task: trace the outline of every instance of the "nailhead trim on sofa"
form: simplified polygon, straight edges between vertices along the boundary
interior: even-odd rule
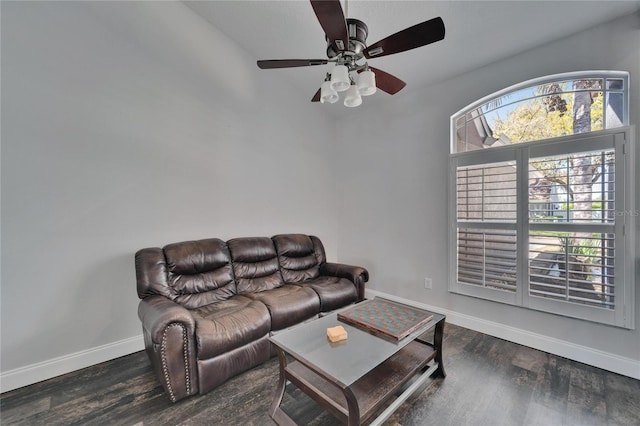
[[[186,391],[188,396],[190,393],[189,358],[186,330],[183,324],[175,323],[171,323],[164,329],[161,345],[161,353],[163,374],[171,402],[175,402],[176,400],[171,384],[167,365],[166,354],[167,332],[170,327],[179,327],[182,329],[183,341],[183,350],[185,367]]]

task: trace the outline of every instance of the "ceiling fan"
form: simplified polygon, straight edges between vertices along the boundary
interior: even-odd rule
[[[445,31],[443,20],[439,17],[414,25],[387,37],[369,46],[366,43],[368,28],[364,22],[351,18],[346,18],[339,0],[310,0],[311,5],[326,36],[327,48],[326,52],[328,59],[297,59],[257,60],[257,66],[262,69],[288,68],[321,65],[331,62],[336,64],[311,100],[312,102],[335,103],[339,98],[338,92],[346,91],[344,105],[350,107],[360,106],[363,96],[373,95],[377,88],[392,95],[404,88],[406,83],[398,78],[381,70],[369,66],[367,62],[358,63],[364,59],[370,59],[402,52],[436,42],[444,39]]]

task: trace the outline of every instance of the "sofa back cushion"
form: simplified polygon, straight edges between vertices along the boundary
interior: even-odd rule
[[[156,247],[142,249],[136,252],[135,257],[135,264],[138,298],[143,299],[150,296],[157,295],[163,296],[172,299],[173,295],[171,289],[168,284],[166,263],[163,251],[163,249]]]
[[[277,252],[282,275],[285,282],[290,283],[298,283],[319,277],[319,266],[326,261],[325,256],[324,248],[318,237],[299,234],[284,234],[272,237]]]
[[[168,283],[173,295],[173,300],[189,309],[193,309],[219,301],[228,299],[237,292],[236,285],[234,279],[230,253],[224,241],[213,238],[203,240],[182,242],[167,245],[163,249],[168,271]]]
[[[239,294],[264,291],[282,286],[284,283],[279,267],[277,254],[273,243],[271,239],[267,237],[247,237],[245,238],[236,238],[228,241],[227,243],[233,263],[233,269],[236,280],[237,288]]]

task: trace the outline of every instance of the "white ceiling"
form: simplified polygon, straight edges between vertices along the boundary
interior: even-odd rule
[[[394,55],[370,60],[371,65],[390,73],[407,82],[407,87],[394,96],[401,96],[403,92],[422,85],[432,84],[591,27],[597,24],[640,10],[640,1],[446,1],[348,0],[348,16],[364,21],[369,28],[368,45],[407,27],[438,16],[444,20],[446,31],[445,39],[434,44]],[[257,59],[306,59],[325,58],[326,44],[323,33],[308,0],[281,0],[237,1],[184,1],[188,6],[235,41]],[[301,101],[309,101],[318,88],[331,65],[260,71],[265,73],[282,74],[300,94]]]

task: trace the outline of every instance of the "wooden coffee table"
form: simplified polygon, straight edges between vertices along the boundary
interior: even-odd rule
[[[376,336],[362,328],[353,326],[338,320],[336,312],[274,335],[270,339],[277,349],[280,366],[279,384],[269,412],[272,419],[279,425],[295,425],[294,421],[282,410],[281,405],[287,382],[291,382],[343,423],[350,425],[359,425],[370,420],[374,414],[378,414],[371,424],[381,424],[416,390],[430,378],[445,375],[442,359],[442,343],[445,320],[445,315],[428,312],[433,317],[406,337],[396,342]],[[326,328],[341,325],[347,330],[348,340],[332,343],[326,338]]]

